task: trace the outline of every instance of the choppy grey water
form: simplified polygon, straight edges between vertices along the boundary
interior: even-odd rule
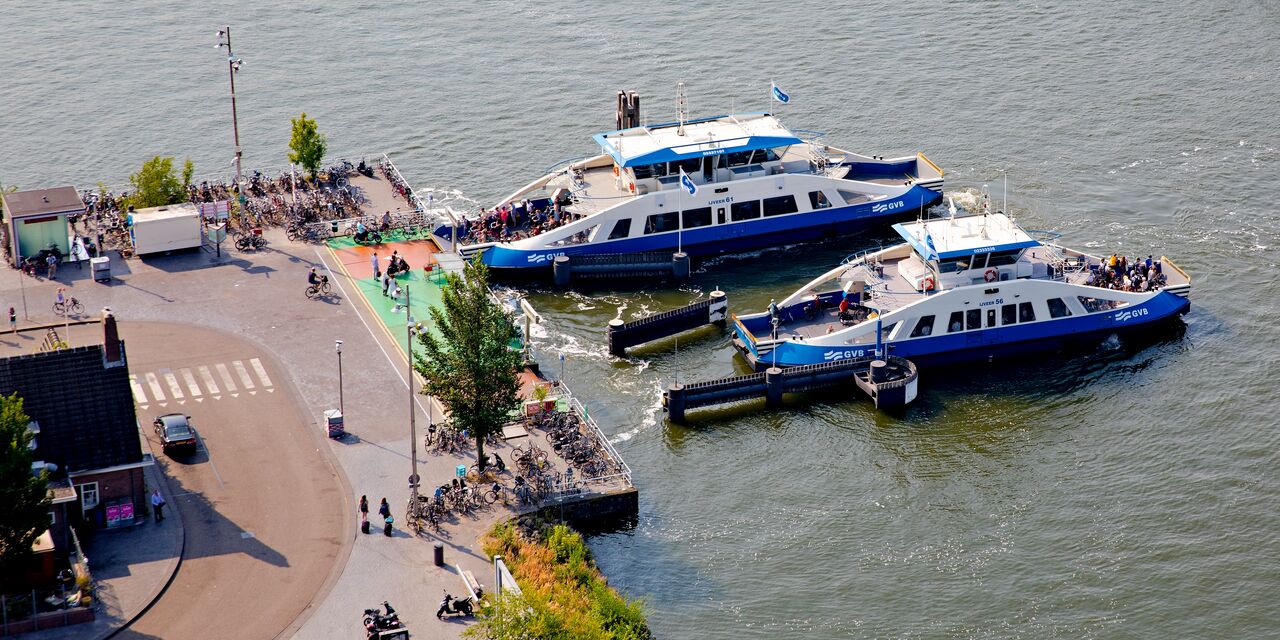
[[[661,637],[1275,637],[1280,570],[1276,479],[1277,245],[1280,6],[1272,2],[957,2],[634,5],[579,0],[543,6],[443,1],[431,3],[96,2],[9,4],[0,65],[0,181],[21,186],[119,184],[151,154],[191,156],[202,173],[227,174],[232,153],[225,63],[213,46],[215,29],[230,21],[244,68],[237,81],[246,167],[284,166],[290,116],[304,110],[318,119],[336,155],[387,150],[415,185],[451,185],[485,201],[509,192],[561,159],[591,153],[590,134],[611,127],[613,91],[636,88],[654,120],[673,114],[675,82],[686,81],[694,114],[763,109],[771,78],[793,95],[781,114],[790,126],[827,131],[832,144],[886,156],[923,150],[946,169],[949,188],[994,184],[1007,169],[1011,208],[1028,227],[1061,229],[1067,245],[1172,256],[1194,276],[1193,306],[1182,330],[1152,345],[1109,345],[1091,357],[1033,362],[1013,371],[977,366],[924,378],[922,401],[902,418],[880,416],[864,402],[831,402],[783,412],[724,415],[688,429],[664,425],[657,409],[659,389],[678,374],[688,380],[727,374],[738,368],[726,337],[708,336],[618,360],[606,356],[601,329],[608,320],[682,303],[718,285],[730,292],[735,309],[752,311],[873,238],[717,261],[685,289],[532,295],[548,321],[538,345],[547,361],[567,353],[566,375],[636,470],[642,511],[635,529],[594,537],[593,547],[615,586],[648,601],[653,626]]]

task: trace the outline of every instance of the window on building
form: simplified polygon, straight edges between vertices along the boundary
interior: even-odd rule
[[[631,218],[625,218],[617,221],[614,226],[608,237],[608,240],[627,238],[630,234],[631,222]]]
[[[948,323],[948,333],[951,333],[963,331],[963,312],[959,311],[956,311],[951,313]]]
[[[683,211],[683,225],[685,229],[689,229],[712,225],[712,214],[710,206],[701,208],[693,209]]]
[[[1049,312],[1051,318],[1057,318],[1066,317],[1072,315],[1064,301],[1060,298],[1052,298],[1047,300],[1047,304]]]
[[[793,195],[787,195],[763,199],[763,215],[767,217],[794,213],[798,211],[797,204]]]
[[[971,309],[966,311],[966,330],[981,329],[981,310],[977,309]]]
[[[77,494],[80,496],[82,510],[87,511],[96,507],[99,501],[98,482],[90,482],[84,484],[76,485]]]
[[[935,315],[929,315],[920,318],[909,336],[913,338],[927,336],[931,335],[935,321]]]
[[[831,203],[824,193],[820,190],[808,192],[809,197],[813,210],[822,209],[832,207]]]
[[[1035,321],[1035,313],[1031,302],[1019,303],[1019,322],[1030,322]]]
[[[731,203],[731,221],[739,221],[759,218],[761,215],[760,202],[757,200]]]
[[[649,215],[646,220],[644,234],[650,234],[677,230],[678,226],[678,213],[674,211]]]
[[[1015,324],[1017,321],[1016,304],[1008,304],[1001,307],[1001,326]]]

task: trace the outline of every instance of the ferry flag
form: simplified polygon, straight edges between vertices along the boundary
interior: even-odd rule
[[[680,183],[682,188],[691,196],[696,195],[698,188],[697,186],[686,173],[682,167],[680,170]]]
[[[926,227],[925,234],[925,243],[931,254],[932,257],[938,255],[933,239],[927,228]]]
[[[784,104],[789,103],[789,95],[781,90],[776,84],[771,84],[771,93],[773,98],[779,102]]]

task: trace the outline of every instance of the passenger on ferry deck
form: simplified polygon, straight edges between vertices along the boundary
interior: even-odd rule
[[[843,296],[839,305],[838,309],[840,314],[845,314],[848,310],[850,305],[850,301],[848,296]]]

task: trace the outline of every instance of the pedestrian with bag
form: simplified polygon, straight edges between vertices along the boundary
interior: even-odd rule
[[[393,520],[387,499],[383,497],[379,509],[379,515],[383,517],[384,521],[384,534],[389,538],[392,534],[392,526]]]
[[[361,521],[361,529],[362,533],[367,534],[369,533],[368,513],[369,509],[368,501],[366,495],[362,495],[360,500],[359,509]]]

